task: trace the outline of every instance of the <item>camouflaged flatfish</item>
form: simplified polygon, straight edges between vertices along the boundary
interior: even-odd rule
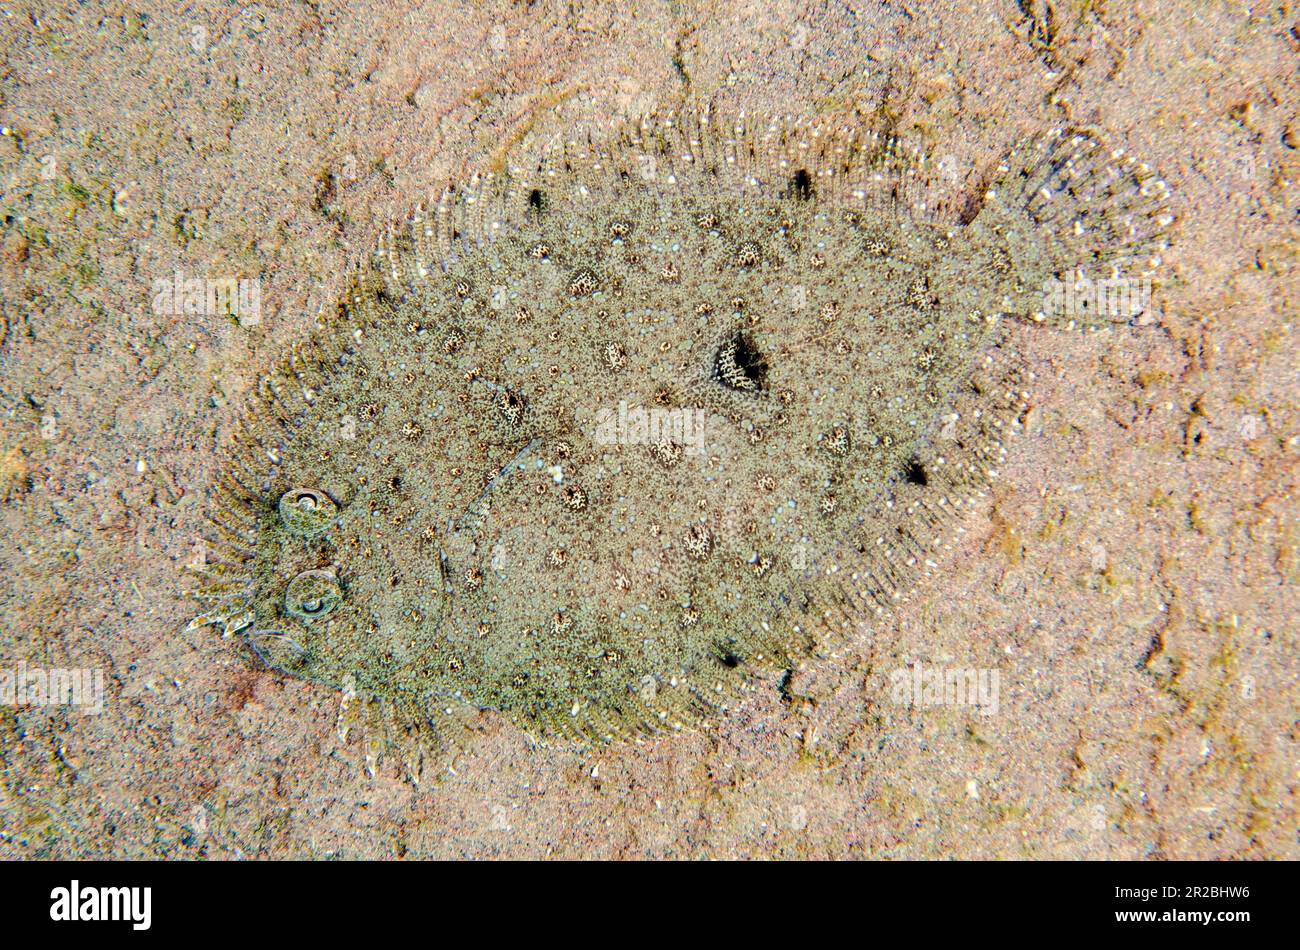
[[[1158,265],[1168,224],[1166,187],[1146,168],[1072,129],[1046,132],[961,189],[942,186],[932,159],[869,127],[721,117],[702,110],[641,121],[611,142],[573,135],[535,164],[482,175],[447,189],[391,231],[349,274],[336,307],[266,375],[233,447],[212,511],[211,556],[198,590],[207,622],[239,635],[275,670],[330,685],[380,716],[371,758],[396,742],[418,780],[421,750],[437,748],[458,710],[498,710],[540,738],[603,742],[703,723],[819,643],[873,622],[922,575],[995,473],[1029,385],[1007,328],[1018,321],[1059,327],[1108,324],[1112,315],[1052,306],[1045,287],[1075,286],[1081,273],[1112,280],[1147,278]]]

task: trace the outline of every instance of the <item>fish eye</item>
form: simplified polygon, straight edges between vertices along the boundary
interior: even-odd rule
[[[324,570],[310,570],[299,574],[291,580],[285,591],[284,608],[287,614],[302,620],[315,620],[330,615],[342,602],[343,592],[338,580],[331,572]]]
[[[311,538],[321,534],[332,525],[338,513],[338,505],[324,492],[310,488],[300,487],[291,489],[283,494],[279,500],[278,509],[281,520],[290,534],[302,538]]]

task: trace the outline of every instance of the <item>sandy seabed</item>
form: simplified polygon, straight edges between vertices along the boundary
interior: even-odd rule
[[[1054,3],[1051,19],[1027,17],[1018,4],[572,3],[199,3],[16,3],[0,8],[0,668],[85,668],[104,673],[104,708],[0,704],[0,857],[727,857],[1300,858],[1300,654],[1297,650],[1298,272],[1300,221],[1300,11],[1293,3]],[[238,640],[190,629],[179,569],[192,555],[223,443],[256,376],[336,296],[345,266],[418,199],[513,150],[536,151],[571,121],[615,129],[629,117],[687,101],[708,101],[761,114],[889,114],[901,131],[950,156],[964,176],[1038,129],[1079,124],[1153,165],[1172,186],[1179,223],[1151,321],[1134,333],[1032,338],[1033,404],[1000,480],[956,547],[906,604],[849,648],[807,659],[783,692],[765,689],[710,730],[639,744],[576,751],[541,747],[489,712],[445,774],[416,788],[390,768],[368,778],[358,737],[337,734],[338,693],[261,670]],[[888,673],[915,663],[998,670],[999,713],[892,703]],[[175,276],[255,275],[262,290],[258,324],[153,312],[154,282]]]

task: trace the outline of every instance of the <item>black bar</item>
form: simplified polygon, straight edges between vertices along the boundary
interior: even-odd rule
[[[1291,917],[1281,906],[1293,890],[1292,866],[1266,863],[1133,863],[679,864],[624,865],[507,863],[194,862],[190,863],[62,862],[0,863],[0,919],[17,932],[46,928],[52,933],[187,936],[201,933],[204,938],[389,939],[407,927],[446,939],[454,931],[495,942],[513,933],[528,940],[619,940],[664,928],[666,933],[725,933],[730,943],[751,927],[759,938],[800,940],[802,929],[834,922],[867,942],[874,933],[910,931],[930,941],[945,937],[972,939],[981,933],[1038,938],[1051,934],[1185,938],[1194,933],[1230,940],[1280,927]],[[75,879],[82,899],[94,888],[149,888],[149,928],[137,930],[127,912],[117,921],[51,920],[61,888],[69,893]]]

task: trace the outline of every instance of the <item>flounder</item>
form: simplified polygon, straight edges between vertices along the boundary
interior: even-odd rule
[[[201,623],[241,635],[273,669],[340,688],[353,707],[379,713],[370,759],[395,742],[418,781],[423,752],[445,743],[461,710],[497,710],[540,738],[589,742],[660,733],[704,723],[819,644],[874,622],[927,571],[996,472],[1030,386],[1014,344],[1017,323],[1065,327],[1126,324],[1140,307],[1076,291],[1082,274],[1127,289],[1157,272],[1171,219],[1167,187],[1147,168],[1074,129],[1043,132],[982,177],[952,188],[932,158],[867,125],[728,117],[701,109],[647,118],[606,142],[575,133],[533,163],[451,185],[390,231],[347,275],[336,306],[261,379],[214,498],[209,562],[200,569]]]

